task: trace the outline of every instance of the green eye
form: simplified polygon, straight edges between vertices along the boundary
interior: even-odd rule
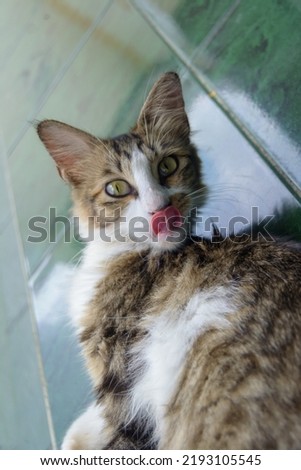
[[[158,170],[159,170],[160,175],[166,177],[171,175],[177,170],[178,166],[178,162],[176,158],[171,156],[166,156],[168,157],[163,158],[159,164]]]
[[[122,180],[116,180],[107,184],[105,188],[106,192],[109,196],[116,197],[123,197],[128,195],[132,192],[132,188],[131,187],[126,181]]]

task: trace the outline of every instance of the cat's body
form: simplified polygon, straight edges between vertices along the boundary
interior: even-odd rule
[[[76,212],[88,229],[88,216],[100,217],[89,222],[95,231],[111,236],[111,242],[96,239],[88,244],[82,265],[76,276],[71,298],[71,314],[78,331],[86,361],[95,389],[95,403],[73,423],[64,440],[63,448],[86,449],[108,448],[113,449],[204,449],[301,448],[301,251],[297,245],[271,242],[250,241],[248,236],[209,242],[190,236],[190,225],[182,220],[196,204],[202,204],[206,190],[200,179],[200,165],[194,149],[189,140],[189,128],[177,75],[170,73],[163,76],[153,89],[143,109],[134,132],[113,140],[102,141],[55,121],[44,121],[39,126],[40,136],[55,160],[62,176],[72,184]],[[140,216],[149,224],[148,231],[134,234],[128,229],[130,219]],[[107,228],[101,212],[105,208],[109,213],[110,220]],[[120,216],[125,216],[125,227],[115,229]]]

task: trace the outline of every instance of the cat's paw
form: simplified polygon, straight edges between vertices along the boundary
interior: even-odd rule
[[[83,437],[79,434],[77,435],[68,435],[68,433],[67,433],[62,443],[61,449],[64,450],[86,450],[86,448],[84,445],[86,440],[81,438]]]
[[[61,448],[63,450],[91,450],[104,448],[108,442],[110,438],[108,431],[106,430],[105,421],[102,415],[102,408],[93,403],[87,410],[74,421],[68,430],[63,440]]]

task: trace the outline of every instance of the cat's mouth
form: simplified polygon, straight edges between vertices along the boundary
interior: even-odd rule
[[[178,209],[174,206],[170,205],[159,211],[153,214],[150,223],[151,231],[154,236],[167,235],[171,233],[176,232],[179,228],[183,226],[185,220]]]

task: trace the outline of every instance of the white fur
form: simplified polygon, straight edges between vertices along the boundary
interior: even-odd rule
[[[145,212],[154,213],[167,205],[169,201],[168,191],[162,186],[152,174],[150,163],[144,154],[137,149],[132,152],[132,170],[138,191],[140,202]]]
[[[151,164],[142,152],[135,148],[132,153],[132,170],[136,188],[138,192],[138,197],[130,202],[125,212],[126,222],[123,229],[129,231],[129,225],[131,220],[135,220],[135,227],[141,227],[141,231],[135,237],[132,233],[126,232],[130,235],[130,239],[136,243],[135,249],[151,247],[154,251],[166,250],[171,250],[176,248],[179,244],[179,240],[175,239],[170,240],[170,233],[159,233],[156,237],[151,230],[151,220],[152,214],[167,206],[170,202],[171,196],[180,192],[185,192],[182,186],[170,188],[165,187],[159,184],[157,177],[152,172]],[[138,219],[143,220],[139,225]],[[137,247],[143,244],[143,246]]]
[[[80,322],[81,318],[84,313],[87,306],[92,299],[95,293],[95,289],[106,273],[106,268],[109,260],[129,248],[128,245],[124,246],[122,244],[110,243],[98,240],[94,240],[89,242],[84,251],[84,255],[80,267],[76,269],[71,289],[69,303],[70,307],[69,310],[72,322],[76,328],[80,328]]]
[[[139,348],[134,352],[138,362],[133,367],[144,367],[141,375],[132,392],[132,415],[129,419],[137,416],[145,418],[150,417],[155,427],[157,440],[164,431],[164,413],[175,391],[180,374],[188,351],[197,337],[212,326],[219,328],[227,327],[226,315],[234,310],[234,304],[229,301],[229,289],[219,287],[205,292],[200,292],[191,298],[184,310],[175,312],[167,311],[163,312],[153,320],[147,339],[140,343]]]
[[[103,416],[103,410],[101,406],[93,403],[89,406],[87,410],[76,419],[69,428],[64,438],[61,449],[65,450],[80,449],[86,450],[101,449],[108,443],[109,437],[104,431],[105,423]]]

